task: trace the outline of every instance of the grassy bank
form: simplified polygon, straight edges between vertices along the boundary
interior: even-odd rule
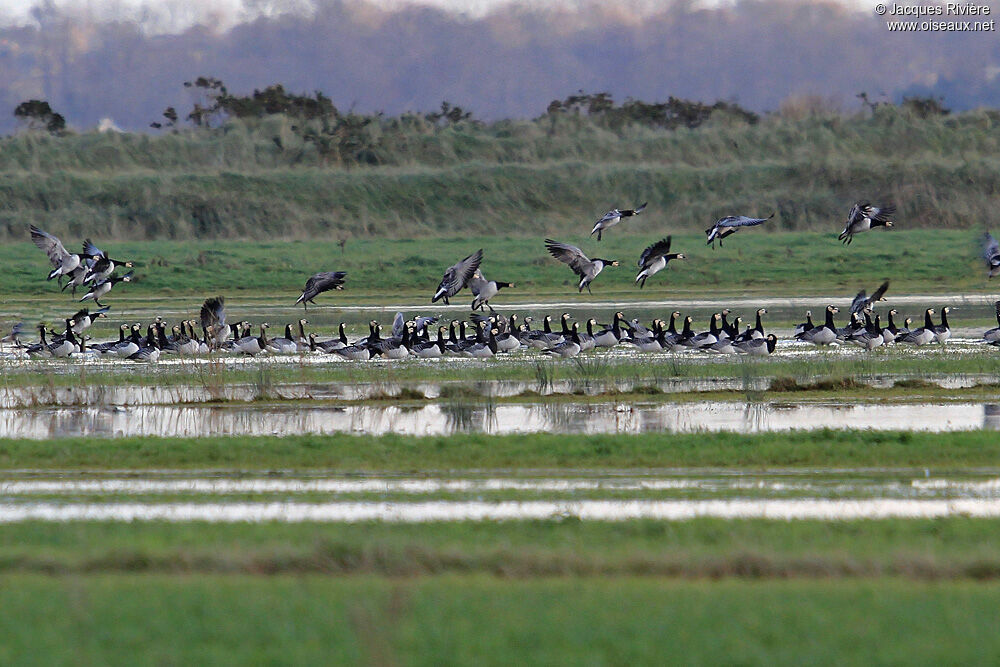
[[[376,523],[334,524],[74,523],[24,523],[1,527],[0,571],[5,577],[15,574],[91,575],[99,573],[151,574],[294,574],[406,576],[477,573],[520,580],[552,576],[663,576],[699,579],[727,577],[753,579],[875,577],[904,577],[916,580],[1000,579],[1000,552],[993,537],[996,520],[951,518],[931,520],[840,521],[836,522],[698,519],[678,522],[638,521],[607,523],[566,520],[445,523],[416,525]]]
[[[890,197],[900,204],[899,219],[909,226],[977,228],[997,220],[991,197],[999,185],[995,112],[974,112],[943,118],[918,119],[899,109],[885,108],[873,118],[829,116],[793,120],[771,117],[754,126],[716,121],[694,130],[673,131],[631,127],[610,131],[582,119],[462,124],[445,128],[382,128],[376,166],[332,167],[294,137],[288,119],[274,118],[248,124],[234,122],[216,130],[156,136],[94,133],[60,138],[25,135],[0,139],[1,238],[18,239],[29,221],[63,235],[115,239],[258,238],[388,238],[497,233],[536,234],[539,227],[555,235],[577,230],[609,208],[651,201],[646,225],[669,220],[671,229],[695,231],[722,215],[735,212],[778,212],[774,227],[786,230],[825,229],[838,223],[856,197]]]
[[[978,584],[920,585],[895,581],[873,582],[690,583],[644,579],[588,580],[550,580],[528,584],[475,577],[449,577],[410,580],[222,577],[142,577],[47,578],[7,577],[0,598],[5,610],[0,626],[7,640],[0,649],[0,658],[9,663],[69,664],[302,663],[435,664],[587,663],[657,664],[666,658],[681,664],[775,664],[972,663],[991,660],[1000,650],[993,622],[998,587]]]
[[[1000,460],[1000,442],[993,431],[944,433],[839,431],[825,430],[747,435],[731,433],[573,436],[545,434],[500,436],[470,434],[428,437],[387,435],[375,437],[347,435],[229,438],[126,438],[107,440],[80,438],[41,441],[0,439],[0,469],[194,469],[213,468],[253,470],[310,470],[396,472],[451,470],[560,468],[568,470],[594,468],[738,467],[748,469],[802,466],[954,468],[997,465]]]

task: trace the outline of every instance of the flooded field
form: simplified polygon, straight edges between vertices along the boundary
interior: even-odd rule
[[[862,474],[820,470],[758,474],[726,470],[694,475],[674,474],[641,475],[612,471],[579,477],[513,477],[509,475],[461,478],[351,477],[314,475],[306,477],[204,476],[166,472],[125,478],[113,472],[72,475],[25,471],[0,477],[0,523],[52,521],[356,522],[420,523],[425,522],[577,519],[586,521],[683,520],[704,517],[732,519],[837,520],[952,517],[1000,517],[1000,480],[994,471],[955,477],[918,476],[906,471],[869,471]]]
[[[731,431],[748,433],[802,429],[842,428],[886,430],[947,431],[1000,428],[1000,405],[967,402],[887,404],[759,403],[730,402],[668,403],[633,402],[486,404],[470,402],[446,402],[422,405],[377,404],[336,406],[300,405],[293,403],[238,405],[171,405],[13,409],[0,410],[0,438],[45,439],[82,436],[105,437],[154,436],[167,437],[289,435],[349,433],[362,434],[447,435],[457,433],[511,434],[540,432],[574,434]]]

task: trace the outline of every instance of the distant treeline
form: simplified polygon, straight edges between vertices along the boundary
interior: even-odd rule
[[[52,125],[58,109],[31,103],[24,107],[26,130],[0,139],[0,239],[24,240],[29,222],[62,234],[108,238],[327,238],[488,235],[580,234],[608,208],[650,201],[650,211],[634,226],[643,231],[699,230],[726,213],[778,214],[773,229],[825,229],[839,221],[856,198],[896,202],[901,226],[985,227],[998,221],[993,199],[1000,190],[1000,111],[986,109],[953,114],[936,98],[911,98],[898,105],[871,103],[865,95],[853,115],[831,110],[818,98],[802,98],[762,117],[730,102],[705,103],[673,98],[664,102],[614,101],[608,93],[581,93],[553,102],[534,120],[481,121],[469,110],[446,103],[433,112],[393,115],[341,112],[323,93],[295,94],[276,84],[248,95],[233,95],[220,80],[205,76],[187,84],[200,94],[190,109],[167,108],[151,134],[112,131],[77,134]]]

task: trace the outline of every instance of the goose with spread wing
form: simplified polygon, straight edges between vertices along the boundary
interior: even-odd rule
[[[590,235],[597,234],[597,240],[601,242],[602,232],[618,224],[622,219],[634,216],[640,214],[646,207],[648,203],[644,203],[634,209],[613,209],[604,214],[595,224]]]
[[[601,258],[590,259],[576,246],[555,241],[551,239],[545,239],[545,244],[548,251],[554,258],[568,265],[579,277],[578,291],[582,292],[585,287],[592,294],[590,284],[603,270],[607,266],[618,266],[618,261]]]
[[[988,279],[1000,274],[1000,244],[989,232],[983,235],[983,257],[986,263],[988,274]]]
[[[294,305],[302,303],[305,310],[307,310],[307,304],[312,302],[315,306],[314,298],[322,293],[333,289],[338,290],[342,290],[346,277],[346,272],[340,271],[332,271],[318,273],[312,276],[307,280],[303,291],[296,301]]]
[[[482,260],[483,250],[479,249],[447,269],[431,301],[433,303],[443,299],[445,304],[449,304],[449,299],[466,287],[479,267]]]
[[[890,218],[896,211],[896,207],[890,204],[879,207],[874,206],[870,201],[862,200],[855,203],[850,212],[844,229],[838,237],[844,244],[851,244],[854,234],[865,232],[879,226],[892,227],[894,223]]]
[[[705,230],[707,237],[707,244],[713,246],[717,239],[721,248],[723,239],[735,233],[745,227],[757,226],[773,218],[775,214],[773,213],[766,218],[754,218],[742,215],[736,216],[728,216],[718,219],[713,226]]]
[[[864,289],[860,290],[854,298],[851,305],[850,314],[859,314],[863,311],[868,310],[878,302],[886,300],[884,296],[889,286],[889,280],[883,282],[869,297]]]
[[[643,251],[638,261],[640,270],[634,281],[640,285],[640,289],[644,287],[645,281],[650,277],[666,267],[671,260],[678,259],[687,259],[683,253],[670,253],[672,237],[669,236],[652,244]]]
[[[56,277],[66,275],[78,268],[85,259],[90,257],[85,254],[69,253],[58,238],[32,225],[29,227],[32,240],[38,248],[46,253],[53,268],[46,279],[50,280]]]

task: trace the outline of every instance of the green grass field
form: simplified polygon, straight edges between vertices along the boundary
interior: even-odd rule
[[[654,579],[557,579],[523,583],[479,577],[386,580],[363,578],[343,580],[312,577],[130,577],[46,578],[18,576],[6,579],[0,597],[5,610],[0,627],[7,640],[0,649],[0,660],[18,664],[317,664],[662,664],[665,660],[675,664],[924,664],[993,662],[1000,652],[993,620],[998,592],[996,584],[919,584],[895,581],[745,583],[741,582],[682,582]],[[142,631],[135,628],[136,618],[144,619]]]
[[[993,431],[977,431],[945,433],[825,430],[747,435],[732,433],[613,435],[578,435],[570,437],[554,434],[495,436],[472,434],[427,437],[388,435],[378,437],[362,435],[261,437],[149,438],[29,440],[0,440],[0,469],[171,469],[302,470],[316,469],[349,472],[406,472],[485,469],[645,469],[679,467],[737,467],[749,470],[773,467],[910,467],[957,468],[995,465],[1000,458],[1000,442]]]
[[[115,257],[139,261],[135,284],[120,286],[106,299],[118,311],[144,304],[175,308],[185,305],[194,316],[203,299],[219,293],[247,306],[293,304],[308,276],[323,270],[347,270],[348,278],[344,291],[318,297],[319,307],[393,304],[405,300],[425,301],[431,311],[430,298],[446,268],[479,248],[484,248],[483,272],[490,278],[516,283],[495,299],[496,306],[542,299],[591,300],[668,300],[672,298],[715,298],[740,295],[782,297],[839,296],[849,298],[861,288],[871,291],[885,279],[892,281],[889,296],[904,294],[995,293],[998,289],[987,280],[980,256],[976,231],[902,229],[867,233],[846,247],[835,239],[840,229],[833,220],[826,232],[776,232],[761,228],[741,232],[715,251],[705,245],[703,234],[679,233],[669,221],[653,223],[652,216],[641,224],[624,223],[612,230],[600,244],[587,237],[591,225],[584,219],[573,234],[557,235],[558,240],[577,244],[587,253],[621,261],[621,267],[609,267],[593,284],[593,296],[578,293],[572,270],[547,255],[541,232],[530,237],[482,236],[405,240],[350,240],[344,251],[332,241],[247,242],[227,241],[116,242],[94,239]],[[44,254],[28,242],[0,245],[0,261],[7,268],[0,277],[0,291],[7,309],[34,309],[40,296],[44,307],[74,308],[69,291],[61,294],[55,282],[44,280],[50,267]],[[642,291],[635,284],[636,262],[644,247],[672,233],[674,250],[689,255],[649,280]],[[454,302],[465,303],[464,293]],[[67,246],[76,239],[63,238]]]

